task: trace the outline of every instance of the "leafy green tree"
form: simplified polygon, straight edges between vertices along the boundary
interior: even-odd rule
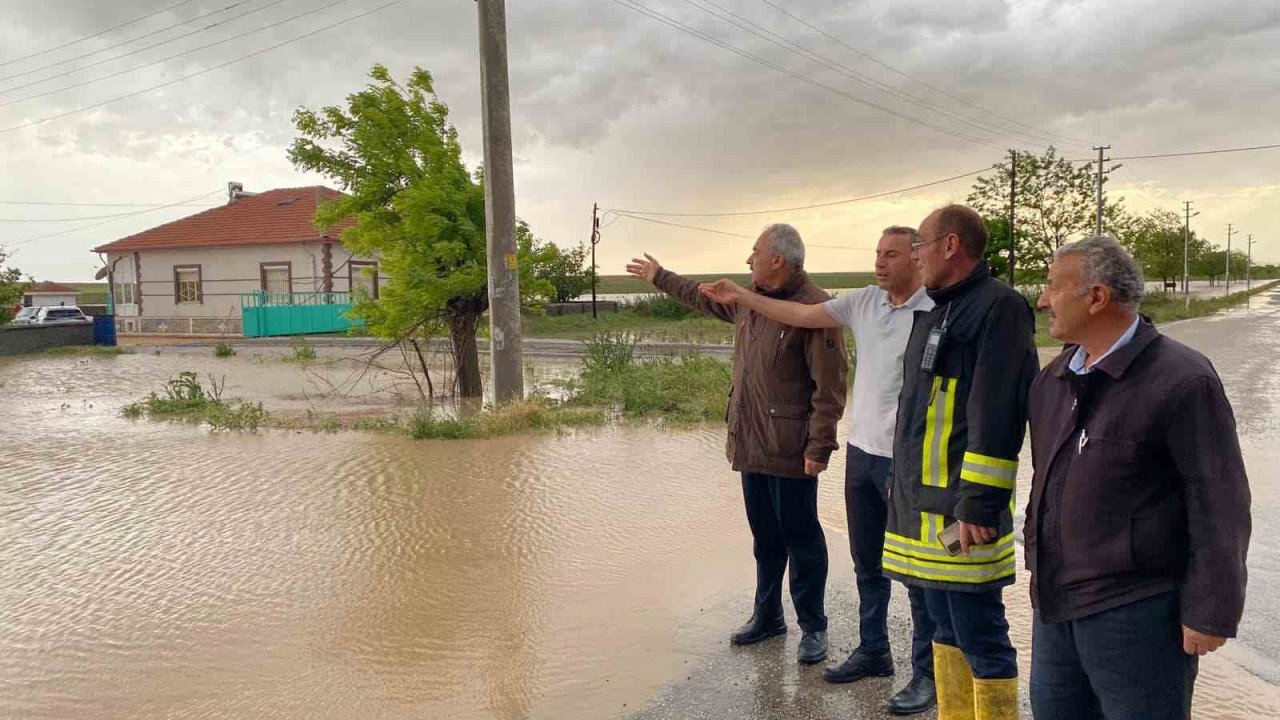
[[[14,307],[19,303],[28,284],[23,279],[21,271],[17,268],[4,266],[10,255],[0,246],[0,325],[7,323],[12,319],[14,312]]]
[[[369,86],[346,97],[346,107],[330,106],[316,111],[299,107],[292,119],[299,134],[287,154],[296,167],[331,177],[347,194],[317,211],[316,224],[326,230],[351,217],[356,224],[343,232],[342,242],[353,253],[378,258],[386,279],[377,299],[361,298],[354,310],[379,337],[402,340],[424,335],[439,322],[448,327],[460,394],[466,398],[483,394],[476,340],[477,325],[488,308],[484,194],[481,170],[471,175],[463,162],[457,132],[448,119],[448,107],[435,95],[431,74],[417,67],[402,85],[380,64],[371,69]],[[546,293],[548,288],[530,274],[528,262],[523,262],[520,279],[522,295]]]
[[[583,243],[574,248],[566,250],[532,235],[525,223],[521,222],[517,225],[516,237],[520,251],[528,257],[532,276],[544,284],[547,302],[568,302],[589,291],[594,269],[587,267],[589,251]]]
[[[1041,157],[1024,152],[1017,154],[1016,223],[1025,234],[1019,233],[1017,253],[1018,266],[1046,271],[1054,252],[1065,243],[1092,231],[1096,223],[1095,179],[1088,165],[1077,164],[1059,156],[1051,145]],[[1008,216],[1012,165],[1007,161],[994,166],[992,174],[979,176],[968,198],[968,203],[986,218],[1004,218]]]

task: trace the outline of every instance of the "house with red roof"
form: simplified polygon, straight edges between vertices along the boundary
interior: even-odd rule
[[[76,306],[79,291],[77,287],[54,282],[44,281],[31,284],[23,293],[22,304],[29,307],[60,306]]]
[[[318,205],[342,196],[338,191],[320,186],[275,189],[257,193],[245,192],[239,183],[229,183],[228,203],[94,248],[104,257],[114,298],[118,332],[196,334],[242,334],[242,302],[250,293],[302,304],[313,293],[363,293],[377,298],[380,282],[377,259],[352,255],[341,245],[341,233],[355,223],[351,219],[325,232],[318,231],[313,221]]]

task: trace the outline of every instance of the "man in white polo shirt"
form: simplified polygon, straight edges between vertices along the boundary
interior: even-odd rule
[[[739,303],[776,321],[796,327],[813,328],[848,327],[854,335],[857,357],[846,464],[845,498],[849,535],[860,602],[860,643],[846,661],[823,672],[829,682],[844,683],[867,677],[888,677],[894,672],[887,631],[887,613],[891,584],[881,569],[897,408],[903,373],[903,357],[916,312],[932,310],[933,303],[923,287],[910,249],[917,233],[910,227],[892,226],[884,230],[876,251],[876,285],[849,291],[823,304],[808,305],[769,298],[724,279],[700,286],[703,293],[719,303]],[[933,623],[926,609],[921,589],[907,588],[913,617],[912,680],[887,703],[891,713],[904,715],[922,712],[936,704],[932,655]]]

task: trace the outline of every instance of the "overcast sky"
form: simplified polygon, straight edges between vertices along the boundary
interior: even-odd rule
[[[1051,141],[1069,158],[1088,158],[1091,145],[1110,144],[1116,157],[1280,143],[1280,4],[1272,0],[1032,0],[861,0],[507,0],[517,211],[540,236],[566,246],[587,239],[592,202],[605,208],[676,213],[722,213],[816,204],[920,184],[990,166],[1012,147],[1040,151]],[[39,280],[89,280],[100,265],[90,248],[199,210],[185,206],[108,219],[147,208],[21,204],[221,202],[229,179],[253,190],[334,182],[295,171],[286,158],[293,109],[334,104],[366,83],[369,66],[381,61],[401,78],[416,64],[432,72],[474,168],[482,155],[475,7],[473,0],[408,0],[296,42],[185,80],[181,78],[376,8],[389,0],[303,0],[0,0],[0,243],[16,253],[13,262]],[[1197,232],[1225,244],[1227,222],[1255,237],[1255,259],[1280,262],[1280,155],[1280,149],[1187,158],[1125,161],[1107,187],[1135,210],[1182,209],[1181,200],[1195,200]],[[808,266],[813,271],[868,269],[879,229],[891,224],[917,224],[932,206],[967,197],[973,177],[897,196],[812,210],[736,217],[658,218],[753,237],[767,222],[792,222],[810,245]],[[752,240],[608,216],[599,253],[602,273],[620,273],[625,259],[646,250],[676,271],[740,270]],[[767,66],[625,7],[638,4],[775,67]],[[114,100],[177,79],[165,87]]]

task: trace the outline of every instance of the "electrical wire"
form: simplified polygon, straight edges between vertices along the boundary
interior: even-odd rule
[[[974,109],[986,116],[999,118],[1009,123],[1026,129],[1048,138],[1057,138],[1070,141],[1066,144],[1074,144],[1083,147],[1089,145],[1086,141],[1068,136],[1045,131],[967,100],[901,70],[847,43],[840,38],[812,24],[790,11],[769,0],[759,0],[763,3],[792,19],[814,32],[824,36],[852,52],[882,67],[899,76],[917,83],[931,90]]]
[[[670,217],[720,217],[777,214],[822,208],[885,197],[938,185],[987,172],[991,168],[984,168],[965,173],[908,187],[840,200],[801,206],[752,211],[712,213],[684,213],[643,211],[616,209],[609,209],[613,212],[637,216],[644,215]]]
[[[172,60],[271,29],[352,1],[353,0],[335,0],[326,5],[308,10],[275,22],[194,48],[170,55],[160,59],[88,80],[23,97],[0,102],[0,108],[91,85],[149,67],[163,64]],[[285,0],[275,0],[275,2],[239,16],[244,17],[258,11],[264,10]],[[45,81],[39,80],[10,90],[37,85]],[[117,58],[110,58],[84,67],[92,67]],[[74,69],[62,75],[72,74],[79,71]],[[187,34],[195,34],[205,29],[200,29]],[[158,46],[167,41],[151,46]]]
[[[886,94],[900,101],[921,107],[937,115],[949,118],[982,132],[997,136],[1010,135],[1018,137],[1020,142],[1055,142],[1054,138],[1040,133],[1036,134],[990,125],[968,117],[919,97],[890,86],[837,61],[813,51],[719,5],[712,0],[683,0],[683,2],[785,50],[836,72],[865,86]],[[1088,147],[1082,144],[1079,148]]]
[[[71,63],[95,55],[106,52],[196,21],[231,10],[253,0],[240,0],[222,8],[204,13],[188,20],[182,21],[115,44],[33,69],[0,77],[0,83]],[[208,25],[163,41],[97,62],[54,75],[23,85],[7,88],[3,92],[21,89],[50,80],[87,69],[101,64],[149,50],[214,28],[222,24],[266,9],[285,0],[277,0],[270,4],[226,20],[217,21]]]
[[[184,206],[190,203],[207,198],[213,195],[225,192],[222,188],[190,198],[171,203],[124,214],[118,217],[100,221],[61,231],[38,236],[8,243],[9,246],[16,246],[57,237],[113,222],[123,218],[141,215],[169,208]]]
[[[122,100],[134,97],[190,79],[266,53],[362,18],[403,2],[405,0],[394,0],[371,9],[267,47],[165,82],[102,101],[63,112],[0,129],[0,134],[7,133],[85,112]]]
[[[182,0],[182,1],[134,19],[68,42],[23,56],[0,62],[0,68],[35,57],[53,52],[75,44],[107,34],[116,30],[173,10],[189,4],[196,0]]]
[[[914,117],[831,86],[752,54],[720,39],[684,24],[664,14],[649,8],[633,0],[612,0],[616,4],[682,31],[763,66],[812,86],[859,104],[954,137],[1001,150],[1005,148],[992,142],[943,127]]]

